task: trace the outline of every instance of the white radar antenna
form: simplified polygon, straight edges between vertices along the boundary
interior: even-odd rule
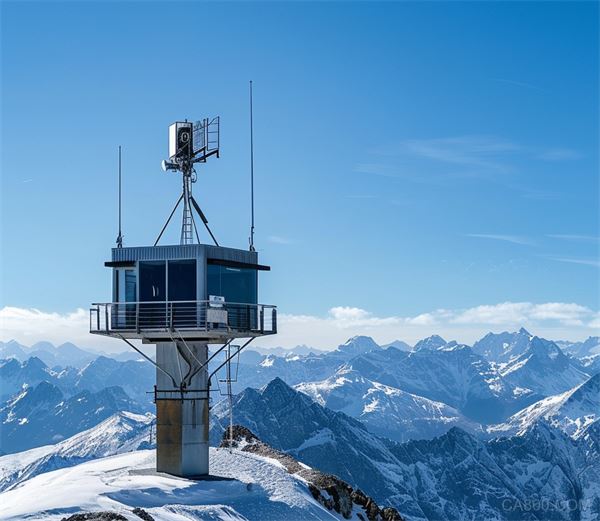
[[[216,246],[220,246],[209,226],[208,221],[192,194],[192,185],[196,182],[197,176],[194,166],[198,163],[204,163],[211,156],[219,157],[220,118],[217,116],[211,119],[207,118],[194,123],[186,121],[173,123],[169,128],[169,160],[163,160],[161,166],[164,171],[178,171],[182,173],[183,183],[182,193],[176,203],[154,244],[157,245],[182,200],[183,202],[183,211],[180,241],[182,245],[194,243],[194,235],[198,243],[200,243],[198,231],[194,217],[194,209],[202,221]]]

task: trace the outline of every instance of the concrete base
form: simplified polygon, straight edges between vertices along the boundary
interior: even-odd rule
[[[207,383],[207,367],[202,368],[196,375],[190,376],[207,360],[207,344],[198,342],[176,342],[157,343],[157,364],[176,379],[176,384],[185,381],[184,393],[174,385],[172,379],[157,369],[157,471],[184,477],[197,477],[209,474],[209,445],[208,441],[209,421],[209,405]]]

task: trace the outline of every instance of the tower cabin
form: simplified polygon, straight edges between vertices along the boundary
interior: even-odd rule
[[[104,264],[112,270],[112,302],[92,304],[90,311],[90,333],[121,339],[156,367],[156,384],[154,388],[154,400],[156,404],[156,470],[184,477],[201,477],[209,474],[209,450],[208,443],[210,395],[218,386],[218,371],[227,365],[227,377],[224,381],[230,389],[231,361],[256,337],[277,333],[276,307],[258,302],[258,274],[271,268],[260,264],[253,243],[253,227],[249,251],[219,246],[209,226],[207,219],[192,195],[192,186],[196,179],[195,165],[206,162],[207,158],[219,155],[219,117],[193,124],[187,121],[174,123],[169,129],[169,161],[163,161],[163,170],[182,173],[183,191],[153,246],[123,247],[120,223],[117,247],[112,249],[110,260]],[[180,203],[184,203],[180,245],[157,245]],[[196,221],[203,223],[215,245],[200,243]],[[144,344],[155,344],[155,357],[150,356],[133,342],[140,341]],[[231,345],[235,339],[240,345]]]
[[[270,267],[259,264],[256,252],[203,244],[112,248],[111,261],[105,262],[105,266],[112,268],[112,303],[95,303],[91,317],[91,331],[98,334],[143,340],[147,342],[178,339],[212,342],[232,338],[247,338],[276,333],[275,307],[258,303],[258,271],[269,271]]]

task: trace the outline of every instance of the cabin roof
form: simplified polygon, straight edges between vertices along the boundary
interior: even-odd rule
[[[135,266],[135,261],[151,261],[197,259],[206,260],[206,264],[217,264],[229,266],[251,268],[263,271],[269,271],[271,267],[258,264],[258,256],[256,252],[218,246],[199,244],[192,245],[174,245],[133,247],[113,248],[111,261],[104,262],[106,267],[124,267]]]

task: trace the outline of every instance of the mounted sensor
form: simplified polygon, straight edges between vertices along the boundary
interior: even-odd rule
[[[169,126],[169,157],[171,161],[181,160],[180,161],[190,160],[193,154],[193,124],[190,122],[176,122]]]

